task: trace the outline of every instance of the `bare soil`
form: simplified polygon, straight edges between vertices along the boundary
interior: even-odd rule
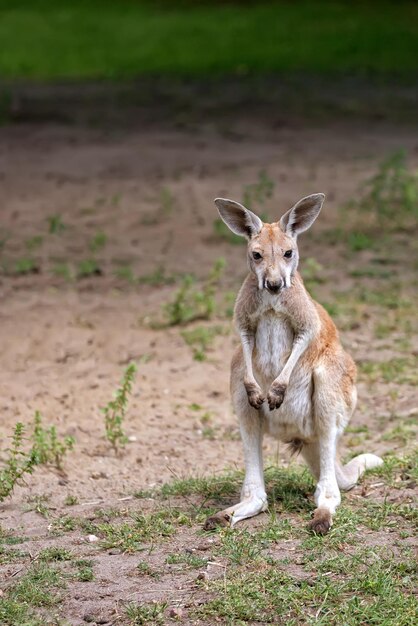
[[[329,246],[324,234],[337,224],[337,208],[357,194],[360,186],[387,154],[404,147],[413,165],[418,165],[418,143],[410,127],[382,123],[338,122],[272,127],[267,120],[240,119],[225,132],[221,124],[211,123],[187,129],[136,127],[131,132],[44,123],[0,127],[1,238],[6,239],[2,253],[8,268],[0,278],[0,382],[1,434],[4,448],[17,420],[29,425],[38,409],[47,424],[56,424],[60,435],[74,435],[77,445],[65,460],[65,474],[46,467],[38,470],[0,506],[0,525],[30,539],[25,548],[33,555],[58,539],[50,532],[52,520],[64,514],[93,517],[96,508],[125,507],[139,511],[154,504],[132,498],[133,494],[179,477],[213,475],[243,465],[237,422],[231,410],[228,387],[229,363],[236,340],[229,318],[219,319],[225,334],[217,336],[204,362],[196,362],[178,327],[155,330],[148,323],[157,317],[180,284],[130,284],[115,276],[116,267],[128,264],[136,276],[148,276],[161,266],[169,276],[193,272],[199,280],[206,277],[217,258],[225,257],[226,267],[219,293],[236,292],[245,273],[245,248],[217,238],[212,225],[216,216],[212,198],[220,195],[240,199],[245,185],[256,181],[263,168],[275,183],[274,194],[264,208],[273,220],[303,195],[323,190],[328,197],[318,224],[300,242],[302,260],[313,256],[322,267],[324,281],[316,295],[332,302],[334,290],[349,289],[355,282],[349,271],[370,261],[369,250],[342,255],[340,246]],[[157,545],[150,558],[154,567],[166,567],[162,580],[140,579],[135,572],[138,555],[100,551],[78,530],[60,538],[59,545],[94,559],[95,581],[73,583],[59,612],[71,624],[115,622],[125,602],[164,600],[174,607],[193,604],[196,573],[165,565],[165,554],[204,544],[199,528],[184,528],[167,544]],[[341,452],[402,450],[402,442],[382,439],[396,407],[396,415],[414,415],[418,402],[412,385],[399,386],[396,402],[386,382],[359,380],[359,406],[352,425],[368,425],[368,439],[352,443]],[[129,361],[140,363],[125,425],[131,440],[118,458],[105,442],[101,408],[110,400]],[[343,342],[357,360],[390,358],[400,355],[390,336],[379,342],[373,334],[373,321],[366,317],[342,329]],[[67,262],[75,272],[80,260],[95,257],[101,274],[69,282],[53,275],[54,264]],[[38,272],[12,276],[15,262],[24,257],[34,257]],[[266,440],[265,449],[269,462],[288,463],[285,449]],[[50,515],[47,519],[27,507],[29,497],[45,496]],[[66,228],[59,234],[48,233],[48,217],[59,213]],[[6,589],[21,566],[9,564],[0,567]],[[107,234],[107,243],[93,254],[88,244],[99,231]],[[42,245],[28,252],[28,239],[42,235]],[[79,504],[70,508],[63,503],[68,495],[76,496]],[[414,270],[404,258],[402,269],[408,277]],[[361,486],[349,497],[360,497]],[[209,574],[222,567],[209,565]],[[261,517],[249,524],[263,523]]]

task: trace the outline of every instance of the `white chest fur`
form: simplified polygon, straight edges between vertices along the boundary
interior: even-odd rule
[[[278,309],[266,308],[258,317],[255,335],[255,348],[254,369],[256,377],[264,392],[267,392],[273,380],[279,375],[291,353],[294,339],[294,332],[286,315]],[[309,439],[312,435],[312,373],[297,363],[292,373],[282,406],[278,410],[270,411],[267,405],[263,407],[269,432],[281,440],[289,441],[295,438]]]
[[[262,313],[258,321],[255,337],[256,357],[255,367],[260,376],[266,384],[270,384],[279,374],[291,352],[294,336],[293,330],[285,316],[281,313],[271,310]]]

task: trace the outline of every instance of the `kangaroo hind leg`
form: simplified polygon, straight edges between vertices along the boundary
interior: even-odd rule
[[[337,438],[335,428],[331,428],[330,430],[321,434],[317,441],[304,445],[302,449],[302,455],[310,468],[317,482],[314,498],[316,506],[312,519],[309,525],[310,529],[319,534],[326,534],[332,526],[332,517],[340,503],[341,499],[335,472],[335,462]]]
[[[242,489],[240,502],[207,518],[204,526],[205,530],[211,530],[218,526],[231,526],[244,519],[252,517],[267,509],[267,497],[265,489],[263,470],[262,445],[263,430],[262,417],[261,413],[249,405],[244,385],[235,398],[235,405],[239,416],[241,436],[243,445],[245,462],[245,477]]]

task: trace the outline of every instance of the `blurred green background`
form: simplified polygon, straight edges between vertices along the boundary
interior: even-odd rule
[[[0,0],[0,77],[10,79],[54,80],[59,79],[129,79],[144,75],[177,75],[181,76],[289,72],[302,72],[332,75],[345,73],[382,75],[389,74],[406,78],[416,73],[418,60],[418,2],[307,1],[281,2],[201,2],[197,1],[155,2],[136,0],[20,0]]]

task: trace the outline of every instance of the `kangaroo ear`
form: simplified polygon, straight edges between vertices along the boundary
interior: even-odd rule
[[[308,229],[313,223],[319,214],[325,198],[325,194],[319,193],[307,196],[298,201],[288,212],[284,214],[280,220],[280,226],[285,233],[291,236],[295,237],[300,233]]]
[[[244,236],[248,239],[257,234],[261,231],[263,224],[259,217],[239,203],[228,199],[220,198],[216,198],[215,203],[218,209],[221,218],[234,234]]]

